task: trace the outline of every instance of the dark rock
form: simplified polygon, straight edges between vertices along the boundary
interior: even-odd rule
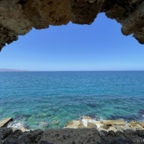
[[[1,128],[0,131],[0,137],[2,140],[9,136],[12,132],[12,129],[10,128]]]
[[[117,138],[109,139],[107,143],[108,144],[134,144],[131,140],[127,139],[126,139],[123,137],[115,137]]]
[[[20,144],[24,143],[25,144],[37,144],[41,138],[43,131],[41,130],[37,130],[35,131],[25,132],[23,133],[20,131],[13,132],[10,136],[5,139],[5,144],[7,144],[11,142],[14,142]]]
[[[17,144],[17,141],[20,135],[22,135],[22,132],[19,130],[15,130],[17,131],[12,132],[9,136],[4,139],[4,144],[8,144],[15,143]]]
[[[109,134],[105,131],[99,131],[99,135],[102,137],[108,136],[106,135]]]
[[[137,130],[136,134],[142,138],[144,139],[144,130]]]
[[[144,142],[144,131],[140,131],[140,130],[137,131],[127,130],[123,132],[118,132],[120,131],[115,132],[111,131],[107,132],[105,131],[99,131],[99,132],[95,129],[90,129],[86,128],[80,129],[56,129],[46,130],[44,131],[38,130],[26,132],[22,132],[19,130],[17,130],[13,132],[12,131],[10,128],[0,128],[0,144],[143,144]]]
[[[86,129],[82,128],[84,129],[66,129],[52,130],[48,130],[44,131],[44,133],[39,143],[40,144],[42,143],[40,142],[46,141],[50,143],[59,144],[73,144],[71,143],[76,144],[95,144],[100,143],[100,137],[98,131],[94,129]]]

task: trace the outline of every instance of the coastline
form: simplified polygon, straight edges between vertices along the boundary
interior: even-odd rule
[[[80,120],[74,120],[70,122],[68,122],[66,126],[62,129],[57,129],[35,130],[29,130],[24,128],[20,129],[13,128],[7,127],[8,125],[12,120],[11,118],[5,119],[5,123],[3,123],[3,127],[1,124],[0,133],[0,144],[10,144],[12,143],[17,144],[21,143],[32,144],[115,144],[113,143],[120,144],[143,144],[144,142],[144,122],[140,122],[132,121],[128,123],[123,120],[105,120],[97,121],[87,116],[83,116]]]

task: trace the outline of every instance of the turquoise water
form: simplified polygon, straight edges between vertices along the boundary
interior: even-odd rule
[[[117,119],[122,118],[128,121],[135,120],[144,121],[144,72],[0,72],[0,119],[8,117],[13,117],[16,122],[21,122],[28,127],[32,129],[41,128],[41,129],[48,128],[60,128],[64,126],[68,121],[80,118],[81,116],[86,115],[93,117],[97,119]]]

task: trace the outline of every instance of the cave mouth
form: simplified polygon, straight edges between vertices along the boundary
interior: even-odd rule
[[[106,14],[107,17],[115,20],[122,25],[121,31],[125,35],[133,35],[134,38],[137,39],[140,44],[144,44],[144,28],[143,16],[144,18],[143,10],[144,4],[143,0],[127,0],[129,1],[121,0],[122,1],[116,0],[117,1],[109,0],[64,0],[63,2],[55,0],[13,0],[10,2],[7,0],[0,0],[0,11],[1,15],[0,20],[0,34],[1,32],[0,41],[0,50],[6,45],[4,44],[9,44],[17,40],[19,35],[24,35],[28,33],[32,28],[40,29],[44,29],[49,27],[49,25],[57,26],[60,25],[65,25],[70,22],[82,25],[86,24],[90,25],[94,21],[98,14],[102,12]]]

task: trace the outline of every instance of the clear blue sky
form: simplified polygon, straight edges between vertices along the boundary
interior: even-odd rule
[[[42,30],[36,30],[34,29],[25,36],[20,36],[18,41],[12,43],[4,48],[0,54],[0,68],[16,69],[27,70],[44,70],[48,71],[81,70],[144,70],[144,45],[140,45],[132,36],[123,36],[120,30],[121,26],[114,20],[108,19],[104,14],[100,14],[92,25],[78,25],[70,23],[65,26],[50,26],[50,28]]]

